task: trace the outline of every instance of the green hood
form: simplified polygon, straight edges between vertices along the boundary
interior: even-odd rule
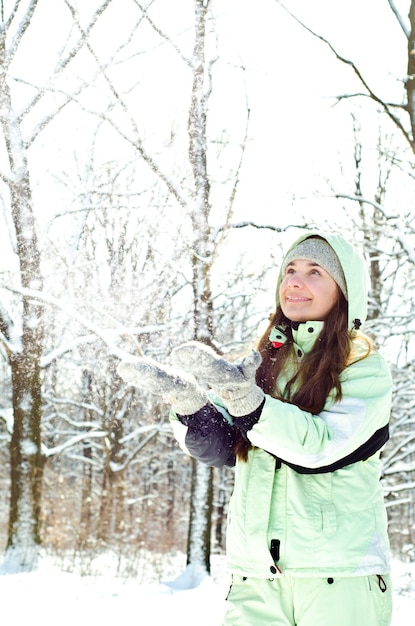
[[[367,266],[363,256],[350,244],[338,235],[322,235],[317,232],[308,232],[297,239],[287,251],[287,255],[296,246],[303,241],[311,237],[318,237],[326,240],[336,253],[342,266],[346,281],[348,294],[348,327],[350,330],[355,327],[354,320],[358,319],[363,324],[367,316],[367,305],[369,280]],[[279,288],[282,281],[282,262],[277,284],[276,301],[277,307],[279,304]]]

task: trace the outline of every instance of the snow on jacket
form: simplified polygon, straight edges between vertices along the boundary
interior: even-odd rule
[[[322,413],[314,415],[267,395],[263,407],[244,421],[246,435],[254,447],[249,451],[248,462],[236,460],[232,451],[234,435],[232,420],[218,400],[214,410],[203,409],[195,416],[182,419],[171,413],[174,431],[184,450],[203,462],[217,467],[235,464],[235,484],[229,507],[227,537],[227,558],[230,571],[244,576],[264,578],[281,575],[302,577],[353,576],[388,573],[390,568],[386,510],[381,482],[380,451],[388,436],[392,383],[389,367],[377,351],[352,363],[341,373],[342,399],[336,403],[329,395]],[[367,311],[367,276],[364,261],[347,242],[336,236],[327,236],[327,240],[337,253],[344,271],[348,290],[350,330],[358,318],[363,324]],[[310,322],[298,325],[293,335],[298,362],[311,350],[321,331],[323,322]],[[295,246],[311,233],[295,241]]]

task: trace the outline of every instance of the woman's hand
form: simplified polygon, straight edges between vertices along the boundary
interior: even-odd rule
[[[264,392],[256,385],[255,376],[256,371],[261,362],[261,355],[254,350],[237,363],[232,363],[219,356],[214,350],[204,344],[195,341],[191,341],[181,345],[173,350],[171,357],[174,364],[192,374],[209,385],[212,389],[224,402],[230,414],[235,417],[245,416],[256,410],[264,400]]]

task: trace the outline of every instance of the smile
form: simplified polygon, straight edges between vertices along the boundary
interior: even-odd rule
[[[289,296],[285,299],[289,302],[306,302],[310,301],[310,298],[302,297],[291,297]]]

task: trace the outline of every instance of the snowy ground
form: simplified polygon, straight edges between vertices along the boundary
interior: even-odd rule
[[[212,577],[206,577],[199,581],[192,581],[186,572],[172,584],[160,582],[160,568],[145,570],[150,582],[135,578],[121,578],[108,573],[108,563],[102,564],[102,573],[85,576],[64,572],[49,560],[44,558],[37,572],[26,574],[1,576],[1,612],[15,626],[25,626],[33,623],[48,626],[90,625],[109,626],[116,624],[136,624],[142,626],[156,626],[164,624],[177,626],[220,626],[228,583],[222,558],[213,563]],[[395,590],[395,602],[393,626],[412,623],[415,612],[415,564],[394,563],[393,571]],[[195,582],[200,583],[189,589]]]

